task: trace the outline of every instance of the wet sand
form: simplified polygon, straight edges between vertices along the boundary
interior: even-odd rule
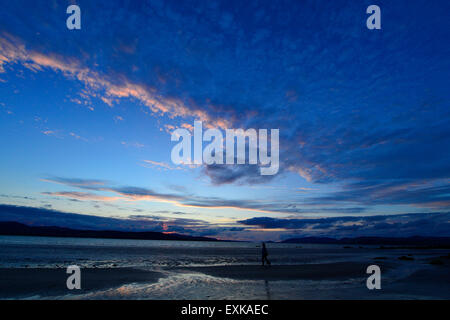
[[[140,268],[81,268],[82,286],[81,290],[69,290],[66,286],[66,281],[69,276],[64,268],[0,268],[0,299],[17,298],[37,298],[59,296],[70,294],[82,294],[132,283],[154,283],[164,276],[161,272],[141,270]],[[183,267],[169,268],[165,270],[177,273],[200,273],[216,277],[240,280],[268,280],[272,281],[304,279],[315,280],[342,280],[361,277],[365,277],[366,264],[351,262],[344,262],[340,263],[318,264],[288,265],[275,265],[268,267],[257,265],[210,266],[200,267]]]
[[[239,280],[269,280],[273,281],[280,280],[295,280],[299,279],[316,280],[331,280],[357,278],[362,277],[366,277],[366,273],[367,263],[349,262],[338,262],[340,263],[318,264],[288,265],[274,265],[270,266],[252,265],[217,266],[195,267],[191,267],[177,268],[180,270],[197,272],[216,277],[227,278]]]
[[[389,257],[376,255],[366,261],[355,261],[286,265],[262,266],[258,264],[241,264],[227,265],[159,267],[155,269],[143,269],[135,267],[81,268],[82,290],[69,290],[65,287],[68,276],[65,268],[0,268],[0,299],[43,299],[62,298],[101,299],[105,298],[120,299],[171,299],[175,297],[179,299],[221,299],[225,297],[229,299],[245,298],[292,299],[450,299],[450,255],[420,256],[415,254],[413,259],[401,259],[414,256],[400,252]],[[365,283],[368,276],[366,270],[369,264],[378,264],[382,271],[382,290],[368,290]],[[125,289],[121,286],[135,284]]]
[[[103,289],[115,287],[126,284],[140,282],[157,282],[163,275],[158,272],[129,268],[85,268],[81,269],[81,276],[82,281],[80,290],[71,290],[67,289],[66,284],[67,278],[71,275],[66,273],[66,269],[62,268],[0,268],[0,299],[36,297],[34,298],[56,296],[68,294],[81,294]]]

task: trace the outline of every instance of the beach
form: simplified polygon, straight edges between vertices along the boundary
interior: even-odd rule
[[[261,266],[259,261],[260,245],[253,243],[206,243],[174,241],[132,241],[100,239],[51,239],[27,237],[0,237],[0,264],[0,299],[250,299],[446,299],[450,299],[450,261],[449,250],[439,249],[360,247],[321,245],[268,244],[269,257],[272,262],[271,266]],[[67,275],[66,267],[73,264],[81,266],[81,290],[69,290],[66,286]],[[367,290],[367,266],[376,264],[381,270],[381,290]]]
[[[35,298],[56,296],[70,293],[66,286],[66,281],[69,275],[64,268],[2,268],[0,272],[0,299],[9,298]],[[82,271],[82,287],[77,293],[81,294],[110,288],[119,287],[125,284],[140,282],[152,283],[157,281],[162,275],[157,272],[147,271],[129,268],[104,268],[100,269],[90,268],[84,268]]]
[[[186,272],[196,272],[216,277],[233,279],[238,280],[260,280],[281,281],[296,280],[300,279],[309,280],[321,280],[338,279],[343,280],[355,277],[355,275],[364,274],[367,266],[362,263],[353,262],[340,262],[338,263],[310,264],[298,265],[278,265],[261,267],[261,265],[247,265],[225,266],[217,266],[195,267],[179,268],[179,270]]]

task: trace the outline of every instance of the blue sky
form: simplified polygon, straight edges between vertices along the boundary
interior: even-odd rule
[[[368,30],[365,26],[369,1],[318,1],[92,1],[16,1],[2,4],[0,21],[0,219],[20,221],[36,225],[52,224],[73,227],[138,229],[212,236],[224,239],[275,240],[296,236],[324,235],[333,237],[371,235],[450,235],[449,209],[450,205],[450,26],[448,1],[380,1],[382,30]],[[192,126],[197,119],[212,128],[280,129],[280,172],[274,176],[261,176],[254,165],[225,165],[177,166],[171,162],[171,130]],[[82,30],[68,30],[66,8],[73,2],[81,7]]]

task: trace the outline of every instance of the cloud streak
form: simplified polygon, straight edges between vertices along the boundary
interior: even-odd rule
[[[116,187],[102,180],[98,180],[71,178],[51,177],[51,178],[42,179],[47,182],[53,182],[64,185],[92,191],[107,192],[118,195],[120,197],[100,196],[92,193],[68,192],[47,192],[43,194],[73,198],[79,200],[114,201],[118,200],[131,201],[139,201],[162,202],[171,203],[178,206],[183,207],[205,208],[212,209],[222,209],[227,208],[232,209],[271,213],[289,213],[291,214],[321,212],[352,213],[365,211],[362,207],[353,207],[347,208],[343,207],[335,208],[302,208],[301,203],[287,203],[284,201],[277,201],[250,199],[240,199],[236,200],[217,197],[210,197],[187,194],[186,192],[176,193],[161,193],[148,188],[129,186]]]
[[[289,231],[284,237],[324,236],[341,238],[343,237],[376,236],[404,237],[421,235],[422,236],[448,236],[450,233],[450,213],[445,212],[443,213],[424,213],[392,215],[361,216],[351,217],[337,217],[314,219],[284,219],[265,217],[259,217],[238,221],[240,223],[247,226],[268,229],[283,229]]]

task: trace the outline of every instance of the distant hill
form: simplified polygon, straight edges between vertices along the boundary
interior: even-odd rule
[[[429,237],[413,236],[411,237],[364,237],[346,238],[338,239],[323,237],[313,237],[293,238],[282,241],[284,243],[292,243],[315,244],[342,244],[365,245],[416,245],[435,246],[439,247],[443,246],[447,247],[450,246],[450,237]]]
[[[99,230],[81,230],[51,226],[27,226],[27,225],[15,222],[0,222],[0,235],[36,236],[59,237],[91,238],[129,239],[140,240],[173,240],[196,241],[220,241],[214,238],[202,237],[197,237],[178,234],[167,234],[159,232],[129,232],[121,231]]]

